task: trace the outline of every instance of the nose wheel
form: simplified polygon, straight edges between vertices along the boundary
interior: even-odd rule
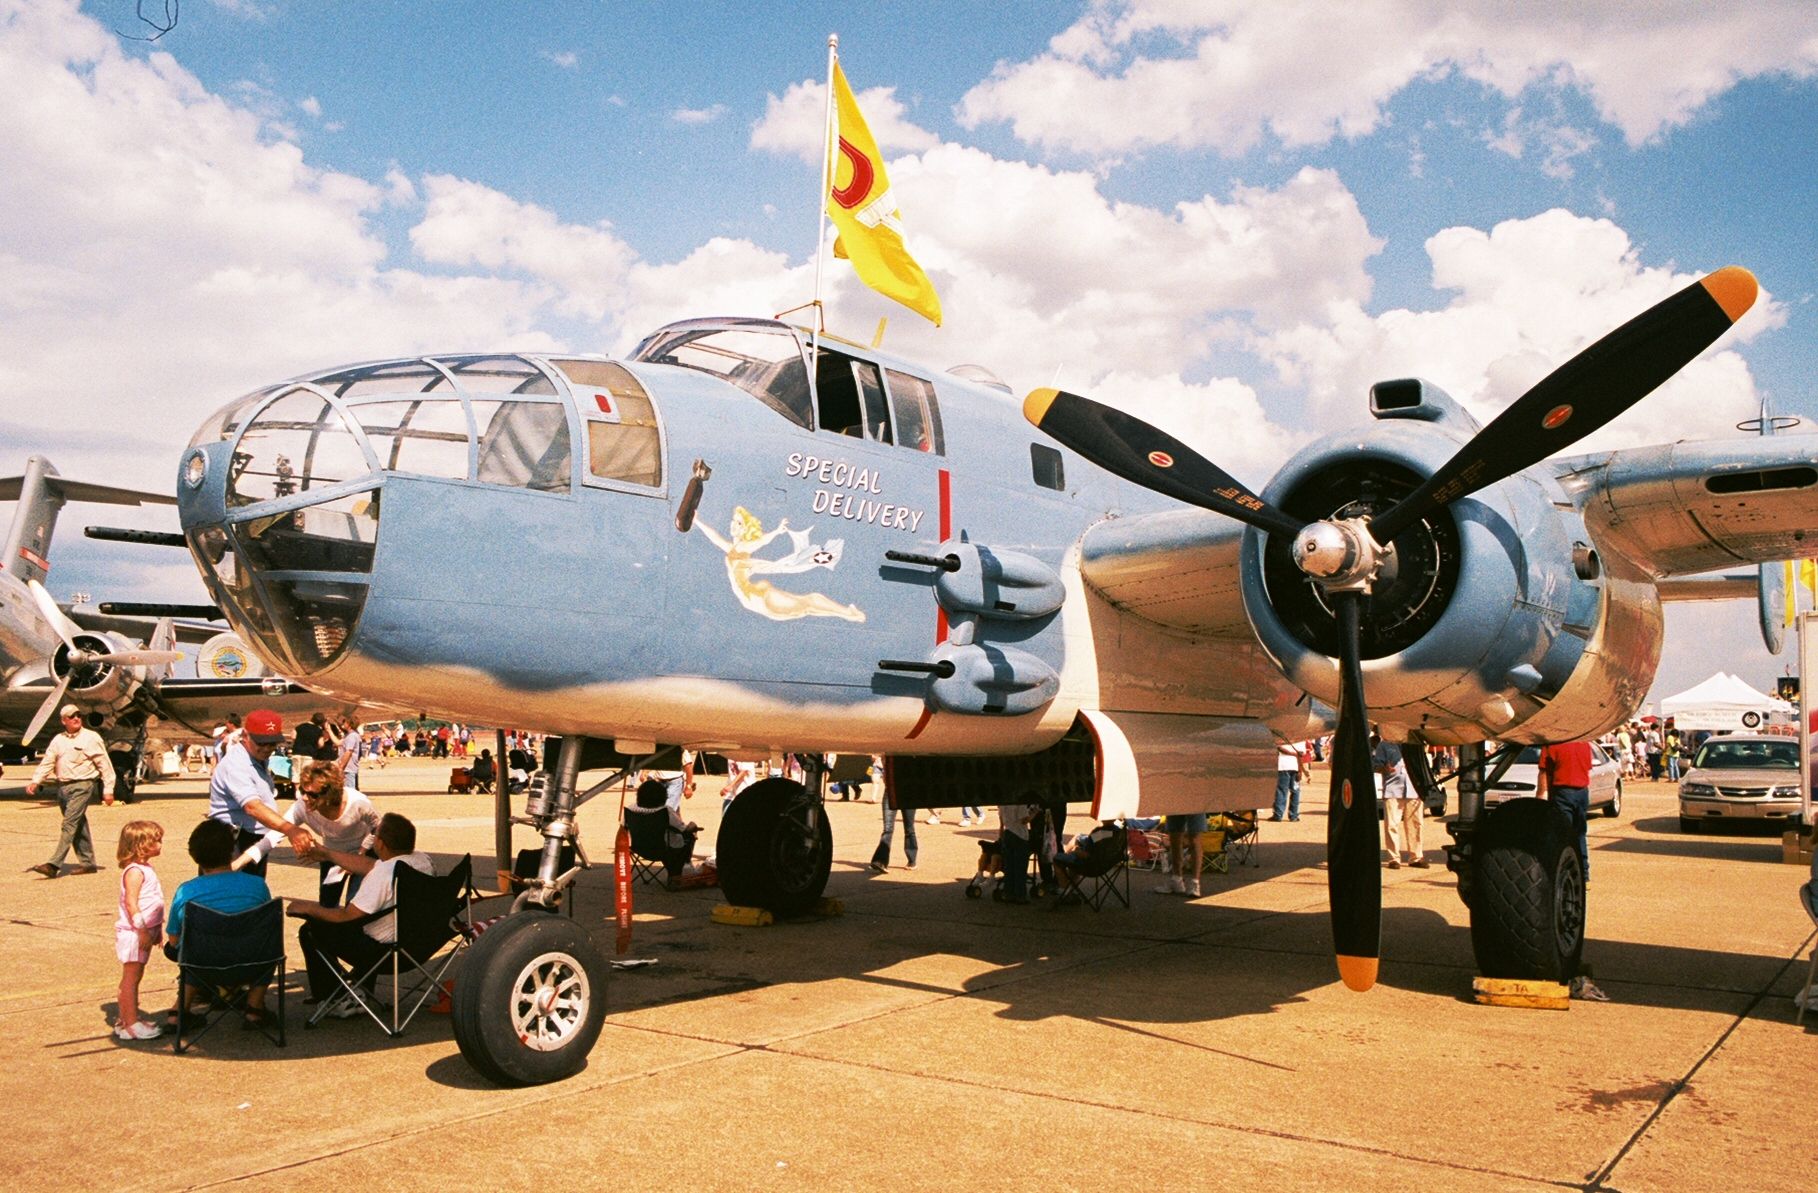
[[[604,1020],[607,962],[584,928],[569,917],[527,909],[511,915],[479,936],[467,953],[453,997],[453,1027],[462,1055],[483,1075],[500,1085],[519,1086],[556,1082],[581,1071],[600,1033]]]

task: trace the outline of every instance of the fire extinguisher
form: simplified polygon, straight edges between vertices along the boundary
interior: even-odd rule
[[[621,955],[628,951],[632,936],[632,880],[631,845],[628,830],[622,822],[616,837],[614,853],[616,926],[616,952]]]

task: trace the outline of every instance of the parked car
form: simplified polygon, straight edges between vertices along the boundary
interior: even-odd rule
[[[1680,830],[1695,831],[1708,821],[1720,819],[1792,819],[1800,814],[1800,745],[1795,737],[1731,733],[1706,740],[1693,755],[1691,769],[1683,775],[1679,788]]]
[[[1591,747],[1593,758],[1589,792],[1589,803],[1592,811],[1601,810],[1606,817],[1618,817],[1622,806],[1623,785],[1618,762],[1599,745],[1593,743]],[[1509,799],[1533,795],[1537,784],[1540,747],[1531,745],[1524,748],[1501,778],[1490,784],[1485,793],[1485,805],[1494,805]]]

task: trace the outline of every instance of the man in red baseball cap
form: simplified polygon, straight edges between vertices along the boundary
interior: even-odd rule
[[[306,828],[288,821],[277,809],[275,793],[267,765],[274,748],[285,740],[282,718],[270,709],[256,709],[244,717],[242,740],[227,747],[211,778],[208,817],[228,824],[237,832],[236,855],[255,844],[268,829],[284,834],[295,849],[303,852],[315,840]],[[267,858],[263,857],[245,870],[263,877]]]

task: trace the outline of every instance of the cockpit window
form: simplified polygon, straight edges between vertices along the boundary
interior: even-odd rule
[[[547,402],[476,400],[471,403],[476,425],[480,430],[476,479],[481,482],[549,492],[569,492],[572,467],[570,437],[565,407],[557,403]]]
[[[622,366],[612,362],[580,360],[554,360],[549,362],[567,377],[581,413],[587,439],[588,474],[593,478],[655,488],[662,486],[662,459],[660,435],[654,404],[638,379]]]
[[[549,379],[536,367],[521,357],[507,355],[437,358],[448,369],[461,388],[470,393],[488,393],[553,396],[557,392]]]
[[[370,469],[356,439],[332,407],[311,390],[297,389],[277,399],[256,416],[241,438],[231,461],[227,501],[236,507],[289,496],[305,490],[322,487],[365,474]]]
[[[785,328],[681,328],[658,332],[642,343],[632,355],[633,360],[686,367],[710,374],[741,388],[801,428],[812,427],[811,396],[801,347],[794,334]]]
[[[886,374],[891,405],[894,410],[899,444],[922,451],[944,456],[944,439],[938,403],[933,385],[925,379],[888,368]]]
[[[822,348],[817,357],[816,394],[820,430],[887,443],[893,442],[891,423],[879,370],[872,362],[859,360],[840,352]]]

